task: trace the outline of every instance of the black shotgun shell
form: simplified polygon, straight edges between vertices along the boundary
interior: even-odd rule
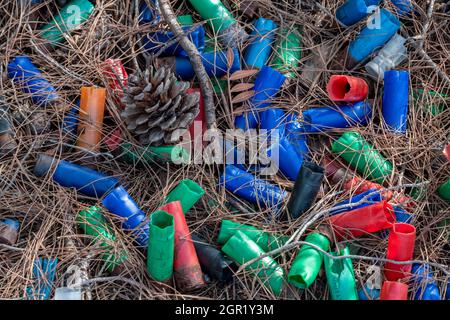
[[[233,271],[235,267],[234,263],[223,255],[221,251],[211,245],[206,243],[204,239],[202,239],[195,235],[192,235],[192,239],[194,243],[197,254],[202,268],[205,273],[213,279],[223,282],[228,283],[232,281],[233,275]]]
[[[321,183],[324,177],[324,168],[312,162],[304,161],[296,179],[287,207],[288,212],[292,218],[297,218],[309,209],[313,204],[320,189]]]

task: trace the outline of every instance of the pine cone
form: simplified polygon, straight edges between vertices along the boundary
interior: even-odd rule
[[[186,93],[190,86],[189,82],[178,81],[173,72],[166,68],[162,67],[154,71],[153,67],[149,67],[143,72],[136,72],[130,76],[128,86],[122,101],[125,106],[124,110],[121,114],[129,130],[137,136],[141,144],[159,146],[157,145],[176,143],[180,137],[173,134],[176,129],[187,129],[199,113],[199,93]]]

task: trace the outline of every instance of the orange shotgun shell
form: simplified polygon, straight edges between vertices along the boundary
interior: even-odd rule
[[[77,146],[87,149],[93,152],[98,152],[100,147],[100,143],[102,135],[102,130],[104,115],[106,92],[106,88],[90,87],[81,87],[81,93],[79,117],[80,121],[78,127],[78,135]]]

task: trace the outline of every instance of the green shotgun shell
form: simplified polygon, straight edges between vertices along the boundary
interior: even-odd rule
[[[450,201],[450,179],[449,179],[437,189],[437,191],[440,197],[448,201]]]
[[[317,277],[321,267],[323,259],[323,253],[308,245],[302,245],[293,263],[288,275],[288,282],[299,288],[304,289],[309,287]],[[325,251],[328,251],[330,246],[330,242],[328,238],[319,233],[311,233],[306,237],[305,242],[313,244],[319,247]]]
[[[237,231],[241,231],[243,233],[257,244],[262,249],[267,252],[278,248],[285,244],[290,237],[285,236],[275,235],[268,232],[263,231],[253,226],[243,224],[229,220],[224,219],[222,222],[217,241],[219,244],[223,244],[227,242]]]
[[[94,5],[87,0],[72,0],[61,9],[58,15],[41,29],[42,33],[41,34],[42,38],[46,39],[53,45],[60,43],[64,40],[63,34],[69,33],[87,20],[92,13],[94,9]]]
[[[207,34],[205,34],[205,46],[204,51],[205,53],[209,52],[213,52],[219,50],[220,46],[218,41],[217,38],[211,37]],[[214,85],[214,83],[222,79],[214,78],[217,81],[213,82],[213,87]],[[226,82],[228,81],[226,80],[221,80]]]
[[[131,164],[135,164],[141,162],[151,163],[157,161],[165,163],[187,163],[189,160],[189,155],[184,147],[178,146],[143,146],[133,145],[130,143],[123,143],[120,145],[121,149],[121,159],[126,162]]]
[[[189,179],[185,179],[180,182],[167,196],[164,203],[169,203],[175,201],[180,201],[183,209],[184,214],[191,209],[194,205],[206,192],[195,182]]]
[[[192,15],[180,15],[182,16],[178,16],[177,19],[180,24],[181,25],[185,25],[183,26],[189,25],[193,25],[194,22],[193,19]]]
[[[358,295],[354,271],[352,262],[350,258],[340,259],[333,259],[325,255],[324,258],[324,264],[326,275],[332,301],[333,300],[359,300]],[[338,256],[349,255],[350,251],[349,247],[346,247],[338,252],[331,252],[331,255]]]
[[[99,243],[101,247],[105,249],[106,253],[101,254],[102,260],[106,263],[108,272],[111,272],[118,266],[125,262],[127,257],[124,251],[118,254],[111,253],[113,247],[113,243],[116,241],[116,237],[108,224],[99,207],[95,206],[91,206],[90,208],[80,211],[76,218],[77,225],[86,234],[94,237],[94,241]]]
[[[277,296],[281,294],[285,275],[283,270],[272,257],[267,256],[249,265],[247,268],[253,274],[267,287]],[[222,248],[223,252],[237,263],[241,265],[265,253],[258,245],[241,231],[237,231],[225,244]]]
[[[243,42],[248,36],[244,29],[239,25],[230,12],[222,3],[220,0],[189,0],[193,7],[208,24],[212,29],[215,37],[220,41],[223,46],[234,48],[243,43]]]
[[[363,136],[356,132],[344,132],[341,137],[332,144],[332,152],[337,154],[351,165],[356,168],[359,173],[375,182],[382,183],[387,177],[391,175],[393,171],[393,164],[383,157],[380,152],[376,150],[365,140]]]
[[[277,43],[275,48],[275,55],[272,62],[272,67],[276,69],[285,74],[285,76],[291,78],[295,77],[294,69],[298,68],[300,64],[301,54],[301,38],[300,31],[295,29],[282,29],[278,37]]]
[[[154,279],[161,282],[169,280],[172,276],[173,272],[174,250],[174,220],[173,216],[166,212],[161,210],[159,210],[151,214],[149,224],[149,237],[147,255],[147,270],[150,276]]]
[[[425,185],[422,185],[418,186],[412,187],[408,193],[413,199],[418,200],[422,200],[426,194],[427,192],[427,186]],[[420,181],[421,180],[416,180],[415,183],[419,183]]]
[[[215,93],[218,94],[224,93],[228,86],[228,81],[223,79],[220,79],[214,78],[212,79],[213,87]]]
[[[437,116],[445,110],[447,106],[446,99],[448,99],[448,95],[443,93],[438,92],[433,90],[427,90],[426,93],[424,89],[417,89],[413,91],[413,96],[416,102],[421,104],[424,111],[429,113],[434,116]]]
[[[226,7],[222,4],[220,0],[188,0],[194,8],[204,20],[208,20],[208,24],[212,27],[215,32],[219,32],[223,30],[227,29],[232,25],[236,23],[236,21],[232,15]]]

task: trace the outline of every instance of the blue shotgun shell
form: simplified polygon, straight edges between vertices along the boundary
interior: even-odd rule
[[[295,151],[295,149],[289,141],[288,139],[281,137],[278,142],[279,151],[278,158],[279,168],[285,177],[292,181],[295,181],[297,177],[304,159]],[[268,149],[268,156],[271,157],[273,156],[273,152],[276,142]]]
[[[383,200],[383,198],[380,191],[376,189],[371,189],[359,194],[351,196],[350,198],[339,203],[334,207],[350,204],[354,204],[360,201],[365,197],[370,194],[367,198],[365,202],[357,205],[353,205],[346,208],[338,209],[331,209],[330,214],[331,215],[339,214],[340,213],[357,209],[365,207],[381,201]]]
[[[125,219],[122,224],[122,228],[127,231],[131,231],[136,238],[136,242],[141,246],[146,247],[148,243],[149,231],[148,220],[145,214],[122,186],[118,186],[102,199],[102,203],[112,214]]]
[[[405,210],[399,206],[393,206],[395,217],[396,215],[396,219],[397,223],[411,223],[412,219],[413,219],[413,215]]]
[[[277,108],[270,108],[260,113],[260,128],[269,131],[266,133],[270,134],[269,130],[279,130],[279,136],[280,138],[285,136],[286,122],[288,116],[283,109]]]
[[[390,70],[384,72],[384,90],[382,104],[382,112],[383,118],[390,130],[400,133],[405,133],[407,129],[407,120],[409,100],[409,71]]]
[[[220,177],[220,185],[225,187],[229,191],[250,202],[265,207],[280,207],[287,195],[287,192],[275,185],[263,180],[257,178],[253,175],[232,165],[225,165],[225,172]]]
[[[28,300],[48,300],[50,297],[55,276],[58,260],[57,258],[36,258],[33,264],[33,270],[32,275],[34,281],[32,287],[27,287],[26,291],[26,295]]]
[[[303,117],[305,132],[312,133],[333,130],[339,128],[347,128],[359,125],[367,125],[368,121],[372,114],[372,108],[369,102],[363,101],[352,104],[341,106],[329,106],[310,109],[303,111]]]
[[[2,219],[4,220],[0,220],[0,224],[6,225],[16,231],[20,228],[20,222],[18,220],[14,219]]]
[[[253,26],[253,30],[250,36],[251,42],[249,46],[245,49],[244,60],[247,68],[257,68],[259,69],[266,65],[272,51],[272,44],[275,38],[275,33],[274,31],[277,27],[276,23],[269,19],[265,19],[261,17],[254,21]]]
[[[445,299],[450,300],[450,280],[449,278],[447,285]]]
[[[371,289],[365,285],[365,287],[358,290],[358,294],[359,300],[377,300],[379,299],[381,290],[379,289]]]
[[[142,40],[145,50],[151,53],[155,53],[159,52],[162,47],[167,43],[175,38],[174,34],[170,31],[159,31],[157,32],[151,33],[143,36]],[[182,26],[183,31],[197,48],[200,53],[204,52],[205,44],[205,30],[203,26],[197,26],[194,31],[190,31],[193,26],[191,25]],[[176,42],[168,47],[162,52],[161,56],[183,56],[187,57],[187,54],[178,42]]]
[[[20,227],[20,223],[18,220],[14,219],[3,219],[1,220],[0,221],[0,243],[3,243],[9,245],[14,245],[17,241],[19,236],[18,231]]]
[[[62,129],[63,133],[64,133],[68,135],[72,138],[76,138],[78,136],[77,131],[78,124],[79,120],[79,116],[78,116],[80,105],[80,100],[78,99],[75,106],[72,107],[65,115],[63,119]]]
[[[359,63],[364,61],[367,58],[377,49],[383,46],[400,28],[400,22],[395,15],[385,9],[380,9],[378,18],[378,12],[371,16],[371,23],[367,25],[353,41],[349,45],[348,52],[350,57],[353,62]]]
[[[42,73],[32,62],[28,56],[17,56],[10,61],[7,67],[8,77],[13,80],[15,84],[21,87],[22,91],[31,95],[32,101],[37,104],[43,106],[59,98],[59,96],[56,92],[55,88],[45,79]]]
[[[390,1],[394,4],[399,15],[407,15],[411,13],[414,9],[414,7],[411,1],[412,0],[392,0]]]
[[[415,263],[417,264],[413,264],[411,272],[412,272],[412,278],[414,282],[414,288],[416,289],[414,293],[414,300],[441,300],[439,288],[435,280],[428,264],[419,264]]]
[[[147,4],[146,1],[142,1],[139,7],[139,21],[141,24],[146,23],[152,23],[157,24],[160,20],[160,16],[158,6],[158,0],[150,0],[150,3],[154,4],[154,8],[150,8]]]
[[[220,77],[225,76],[228,70],[231,73],[241,69],[241,65],[239,53],[236,47],[232,49],[233,55],[233,63],[230,68],[228,68],[227,57],[227,51],[221,51],[205,52],[200,55],[205,70],[210,77]],[[193,67],[188,57],[179,56],[175,58],[175,73],[183,80],[188,80],[192,79],[195,75]]]
[[[237,145],[234,141],[227,139],[223,139],[222,147],[223,153],[225,157],[226,164],[232,164],[237,167],[243,170],[245,170],[245,163],[246,159],[245,154],[245,150],[244,148]]]
[[[358,22],[365,17],[370,13],[369,7],[374,5],[378,5],[380,0],[371,1],[367,0],[348,0],[336,10],[336,18],[342,23],[347,26],[350,26]]]
[[[58,160],[50,156],[44,154],[40,154],[34,168],[34,174],[39,177],[42,177],[50,171],[54,169],[52,179],[63,187],[74,188],[79,192],[91,197],[95,197],[99,198],[114,188],[118,184],[118,180],[114,177],[108,176],[95,170],[82,166],[63,160]]]
[[[256,127],[259,122],[259,116],[257,112],[257,109],[268,107],[271,103],[271,101],[279,91],[286,78],[283,74],[272,68],[265,65],[259,72],[254,83],[254,87],[255,95],[250,100],[250,104],[252,107],[252,111],[248,113],[235,118],[235,127],[244,130],[256,128]]]
[[[366,5],[369,6],[375,6],[379,5],[382,0],[365,0]]]
[[[298,113],[290,113],[287,118],[286,121],[285,133],[287,138],[290,142],[296,151],[299,156],[306,159],[309,152],[308,143],[308,138],[302,123],[298,121]]]

